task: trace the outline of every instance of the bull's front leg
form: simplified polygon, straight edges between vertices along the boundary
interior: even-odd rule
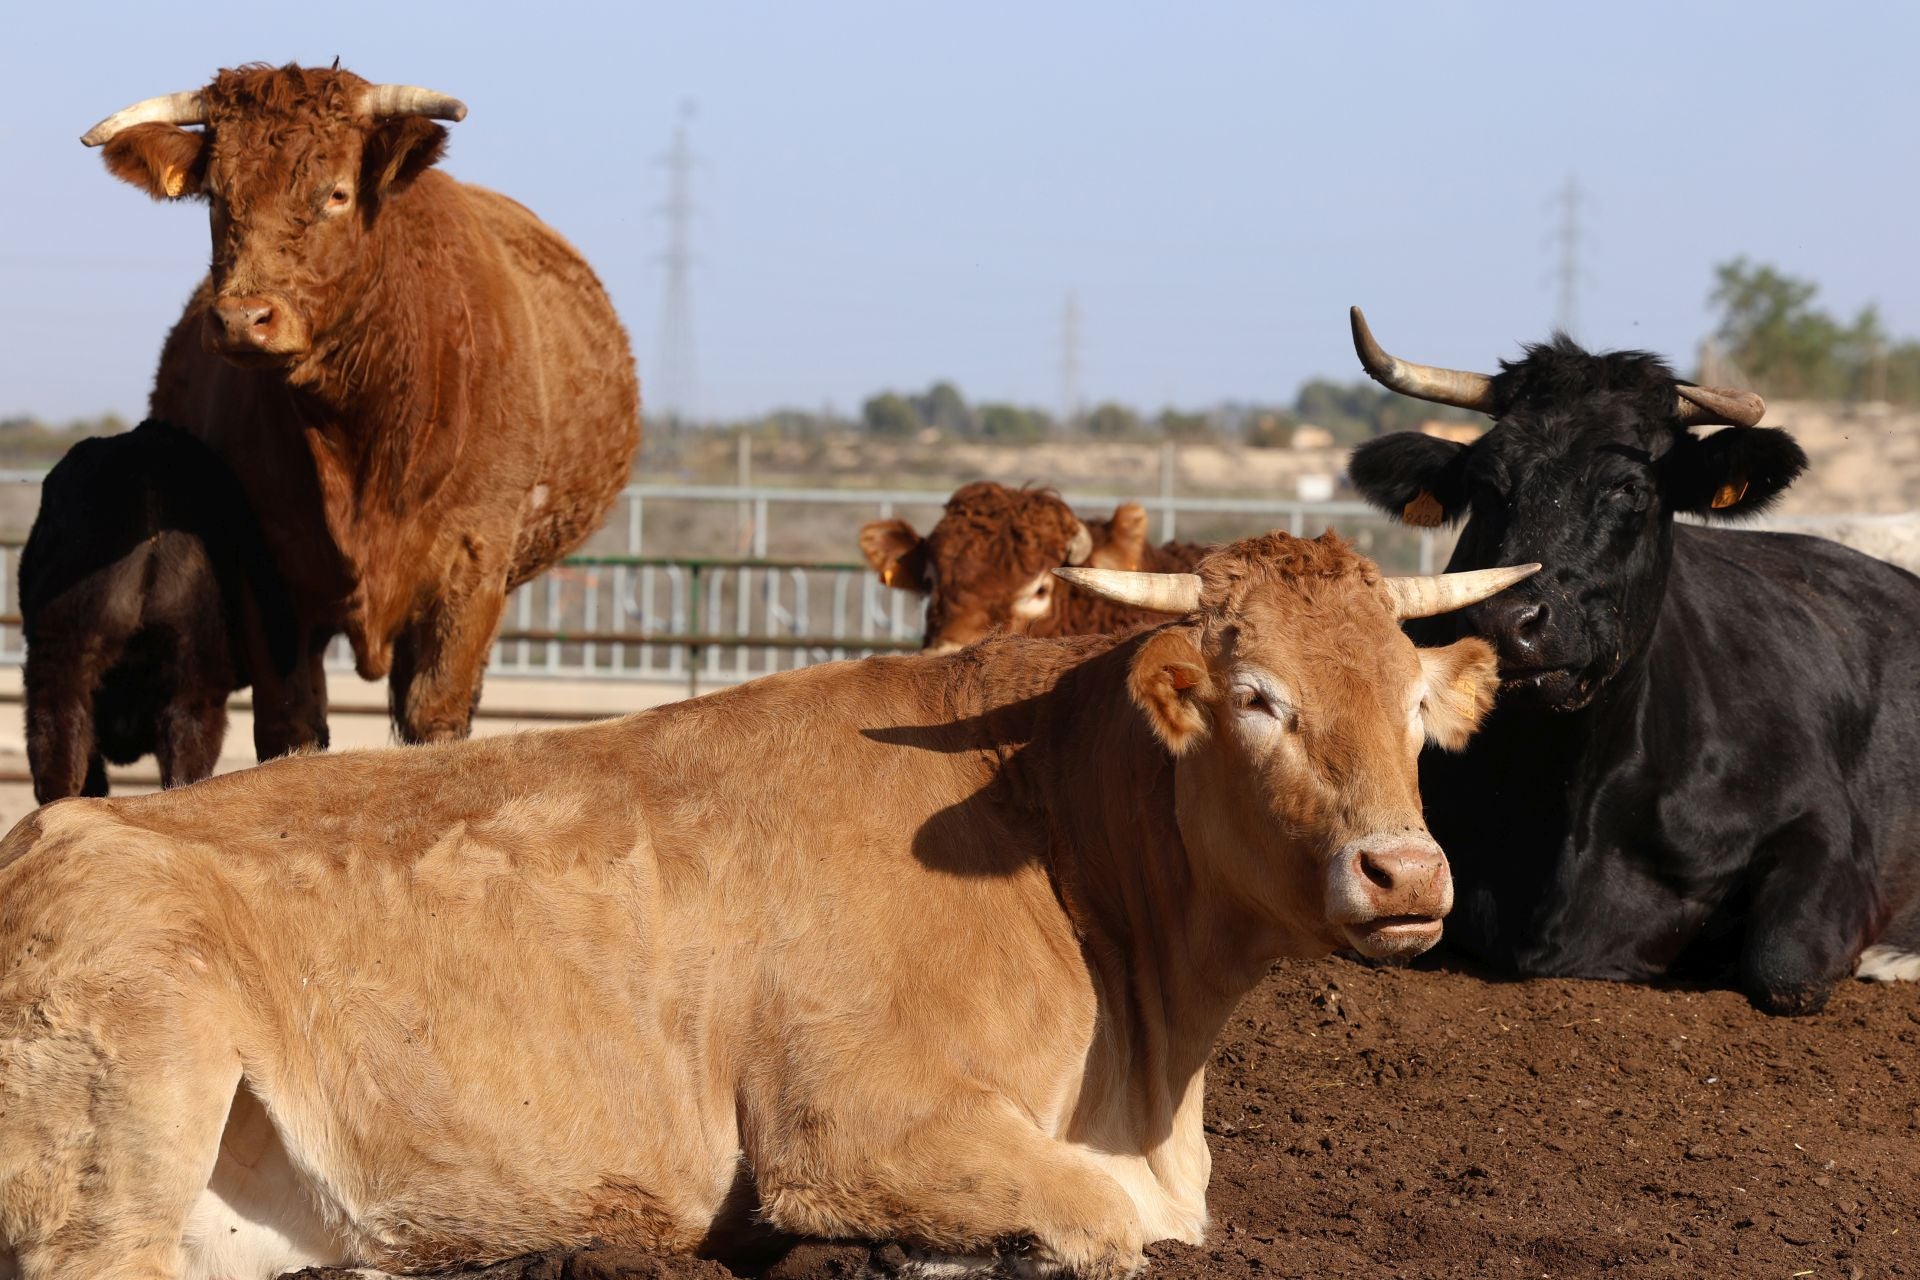
[[[1741,949],[1740,978],[1743,991],[1760,1009],[1777,1014],[1812,1014],[1823,1009],[1835,984],[1852,970],[1862,940],[1875,914],[1879,892],[1863,854],[1855,852],[1848,815],[1814,813],[1803,816],[1766,839],[1756,852],[1753,867],[1754,881]]]
[[[505,604],[507,566],[483,562],[476,565],[474,578],[462,590],[457,583],[407,624],[394,645],[394,661],[389,683],[391,714],[402,741],[414,744],[464,739],[469,735],[493,641]]]
[[[1001,1262],[1023,1274],[1119,1280],[1143,1267],[1143,1232],[1136,1206],[1118,1182],[1073,1148],[1046,1135],[1002,1098],[974,1092],[928,1107],[913,1123],[876,1134],[877,1108],[838,1123],[817,1117],[778,1121],[752,1143],[749,1153],[767,1223],[779,1230],[816,1238],[891,1240],[975,1266]]]

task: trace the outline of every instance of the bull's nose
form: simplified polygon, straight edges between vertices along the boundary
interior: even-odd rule
[[[279,317],[277,309],[270,300],[256,295],[219,299],[212,308],[226,343],[231,347],[267,348],[278,337]]]
[[[1528,665],[1529,660],[1537,656],[1551,616],[1550,606],[1543,600],[1496,597],[1475,607],[1469,616],[1473,630],[1495,642],[1506,665]]]
[[[1365,882],[1360,891],[1370,901],[1379,916],[1417,916],[1438,918],[1450,907],[1450,878],[1446,861],[1439,848],[1425,844],[1361,850],[1353,863],[1353,873]]]

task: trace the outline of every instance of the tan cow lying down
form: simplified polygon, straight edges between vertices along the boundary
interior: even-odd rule
[[[1494,697],[1496,659],[1479,639],[1416,651],[1395,620],[1479,600],[1529,569],[1390,582],[1340,542],[1270,535],[1211,554],[1193,575],[1116,575],[1105,587],[1182,612],[1170,625],[1126,639],[994,640],[955,655],[882,658],[800,670],[622,720],[511,738],[286,760],[166,794],[57,804],[23,820],[0,847],[0,1269],[33,1280],[253,1279],[314,1262],[413,1270],[591,1240],[723,1252],[749,1212],[803,1236],[901,1239],[935,1253],[985,1259],[1012,1249],[1038,1270],[1124,1276],[1159,1237],[1199,1242],[1206,1228],[1202,1070],[1219,1027],[1273,958],[1351,946],[1373,956],[1411,956],[1435,941],[1452,892],[1445,860],[1423,827],[1414,760],[1423,739],[1461,745]]]

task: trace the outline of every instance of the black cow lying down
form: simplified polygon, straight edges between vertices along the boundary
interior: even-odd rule
[[[1667,364],[1641,351],[1592,355],[1560,336],[1489,376],[1408,364],[1381,351],[1355,308],[1354,338],[1367,371],[1395,391],[1490,413],[1496,426],[1471,446],[1406,432],[1369,442],[1355,452],[1350,474],[1366,499],[1414,524],[1465,520],[1450,571],[1540,561],[1545,569],[1507,593],[1419,633],[1423,643],[1464,631],[1496,643],[1504,689],[1493,713],[1463,754],[1426,753],[1421,783],[1429,824],[1453,865],[1458,897],[1446,934],[1451,945],[1523,974],[1642,979],[1666,973],[1734,969],[1750,998],[1772,1012],[1816,1012],[1841,976],[1920,979],[1920,578],[1820,538],[1675,524],[1677,513],[1724,522],[1762,510],[1803,470],[1806,457],[1786,432],[1757,427],[1765,406],[1753,395],[1680,384]]]
[[[37,801],[107,793],[105,763],[127,764],[150,752],[158,757],[163,786],[185,785],[212,773],[225,735],[227,696],[250,683],[240,636],[249,608],[262,621],[275,662],[292,664],[293,622],[288,601],[239,487],[221,461],[194,437],[155,420],[122,435],[82,440],[49,472],[20,566],[20,600],[27,655],[24,675],[29,759]]]

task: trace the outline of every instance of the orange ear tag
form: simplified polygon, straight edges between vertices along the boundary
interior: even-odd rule
[[[1711,501],[1711,509],[1723,509],[1738,503],[1744,496],[1748,488],[1748,482],[1744,477],[1727,483],[1719,487]]]
[[[1412,526],[1424,528],[1435,528],[1441,525],[1444,514],[1442,506],[1429,491],[1422,489],[1417,496],[1404,506],[1402,516],[1403,522]]]
[[[903,574],[897,561],[889,562],[880,575],[883,586],[891,589],[901,587]]]

